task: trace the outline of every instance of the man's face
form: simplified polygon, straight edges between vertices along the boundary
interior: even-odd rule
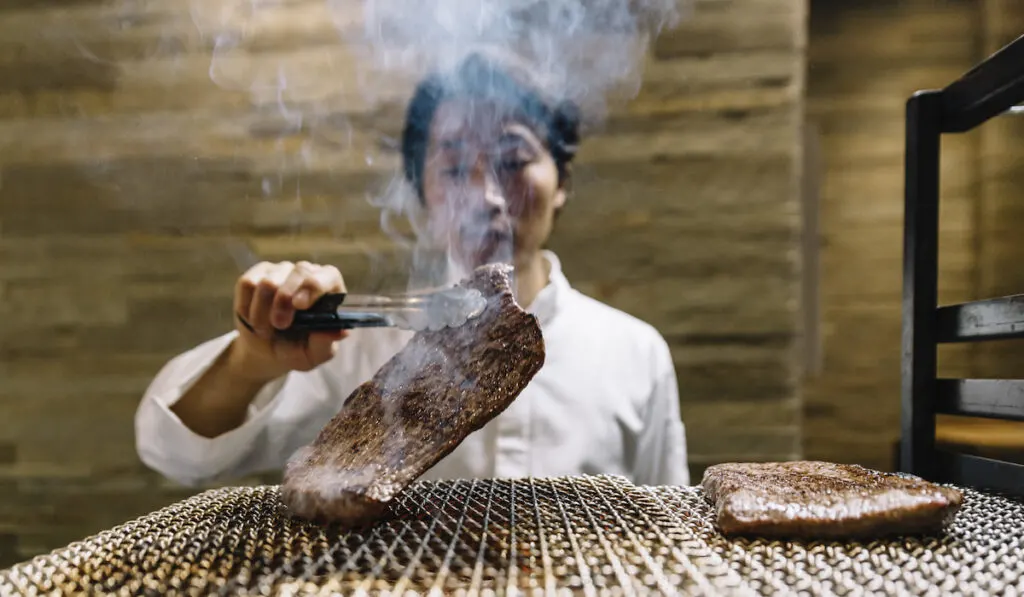
[[[430,136],[424,170],[424,193],[434,237],[451,247],[453,256],[462,267],[470,269],[486,263],[499,262],[511,263],[542,248],[551,231],[555,211],[565,203],[565,192],[560,186],[556,164],[536,132],[524,124],[502,116],[496,108],[454,100],[440,104],[431,125]]]

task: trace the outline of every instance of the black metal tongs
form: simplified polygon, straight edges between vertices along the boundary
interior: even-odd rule
[[[446,326],[453,327],[461,325],[484,310],[487,302],[478,291],[456,287],[422,294],[387,295],[356,295],[345,293],[329,293],[322,296],[308,309],[296,311],[292,324],[287,329],[275,331],[279,337],[296,340],[304,338],[313,332],[347,330],[359,328],[396,327],[409,330],[436,329]],[[246,328],[252,330],[251,325],[239,315],[239,319]]]

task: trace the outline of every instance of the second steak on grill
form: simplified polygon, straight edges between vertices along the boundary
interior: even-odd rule
[[[764,537],[843,538],[866,538],[941,530],[960,507],[963,495],[954,489],[937,485],[909,475],[879,472],[858,466],[812,461],[770,463],[729,463],[712,466],[706,469],[702,482],[703,489],[715,508],[718,527],[725,534],[755,535]]]
[[[285,467],[281,498],[292,512],[303,518],[336,521],[352,527],[372,523],[384,513],[390,500],[459,445],[468,436],[506,409],[539,371],[546,357],[539,322],[516,303],[511,290],[511,266],[495,264],[479,267],[463,285],[480,291],[488,303],[483,312],[459,327],[419,332],[368,381],[355,390],[341,409],[310,445],[298,450]]]

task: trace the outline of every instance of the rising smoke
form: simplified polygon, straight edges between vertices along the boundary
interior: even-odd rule
[[[520,73],[529,73],[529,83],[552,103],[572,102],[592,125],[602,120],[611,102],[635,96],[641,83],[644,58],[652,38],[664,28],[674,26],[680,17],[679,0],[421,0],[367,0],[362,3],[362,31],[340,28],[342,39],[349,43],[363,67],[359,92],[371,103],[381,100],[375,94],[374,74],[415,82],[427,73],[448,73],[453,77],[469,55],[497,56]],[[373,202],[382,211],[381,227],[399,241],[393,221],[413,225],[415,245],[413,274],[438,282],[438,273],[421,258],[424,240],[437,244],[436,236],[426,232],[419,203],[412,189],[396,176],[386,192],[374,197]],[[466,213],[432,214],[434,222],[440,217],[448,229],[469,228],[461,238],[480,238],[487,223],[466,225]],[[455,238],[444,239],[446,283],[450,284],[470,273],[452,257]],[[489,79],[475,82],[478,94],[492,98],[502,93],[501,84]],[[335,15],[351,14],[353,0],[327,0]],[[512,242],[509,238],[498,254],[510,258]],[[451,209],[461,209],[456,201],[450,201]],[[494,119],[502,118],[500,111],[491,113]],[[464,78],[451,84],[467,85]]]
[[[375,129],[382,113],[398,121],[416,83],[430,73],[451,73],[471,54],[498,55],[530,74],[530,83],[554,102],[569,101],[578,106],[590,127],[601,122],[611,104],[635,96],[642,81],[644,58],[652,39],[681,18],[687,0],[191,0],[192,17],[200,33],[214,45],[209,79],[222,89],[248,92],[254,104],[277,115],[282,136],[308,131],[312,139],[298,151],[280,157],[290,170],[305,165],[325,166],[316,157],[316,143],[345,144],[352,158],[381,172],[381,186],[367,190],[369,203],[379,211],[381,229],[410,253],[410,285],[416,287],[450,284],[468,272],[453,271],[452,240],[439,241],[426,214],[414,189],[404,180],[394,155],[396,126],[386,133]],[[349,60],[325,60],[320,70],[298,63],[238,60],[260,32],[274,29],[274,19],[297,20],[307,18],[313,31],[315,20],[328,18]],[[442,217],[450,226],[459,214],[446,214]],[[308,60],[322,61],[311,48]],[[325,95],[325,80],[335,89]]]
[[[417,78],[431,71],[449,72],[472,52],[495,50],[517,54],[551,95],[601,111],[610,92],[618,92],[630,97],[636,94],[642,78],[642,63],[651,39],[665,27],[674,26],[680,17],[679,0],[364,0],[327,0],[334,14],[351,14],[352,9],[362,6],[363,28],[357,37],[351,29],[341,29],[343,39],[355,47],[369,70]],[[362,92],[372,94],[373,90],[364,88]]]
[[[440,253],[415,191],[404,180],[396,152],[404,108],[416,83],[430,72],[449,72],[471,53],[511,56],[548,98],[575,102],[590,127],[600,125],[612,105],[635,96],[641,84],[645,57],[652,39],[684,17],[690,0],[173,0],[115,0],[84,10],[54,11],[65,15],[41,28],[40,40],[66,47],[70,54],[119,71],[128,96],[141,90],[188,96],[162,105],[178,106],[167,117],[206,119],[212,130],[204,139],[176,139],[172,145],[204,171],[204,140],[224,133],[219,145],[237,147],[236,162],[263,175],[250,198],[287,198],[296,211],[308,209],[316,193],[335,194],[326,179],[338,180],[337,196],[367,195],[362,205],[345,204],[329,216],[338,233],[374,218],[393,241],[405,247],[403,268],[415,287],[450,282],[450,256]],[[110,157],[118,149],[100,144],[86,173],[98,185],[120,189],[127,208],[163,213],[169,208],[150,204],[161,194],[147,177],[122,169]],[[130,143],[158,145],[178,131],[170,119],[162,130],[139,128]],[[207,216],[185,199],[170,208],[185,223],[200,223]],[[366,188],[344,188],[342,183],[369,173],[379,177]],[[240,268],[260,257],[233,247]],[[297,216],[292,230],[301,232],[306,220]],[[206,172],[189,170],[189,177],[201,180]],[[387,260],[373,255],[382,270]],[[218,148],[215,158],[231,158]],[[314,173],[319,180],[315,186],[308,182]],[[250,105],[235,103],[239,95]],[[204,89],[196,81],[210,81]]]

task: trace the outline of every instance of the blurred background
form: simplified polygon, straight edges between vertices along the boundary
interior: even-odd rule
[[[394,248],[367,196],[388,182],[397,161],[391,142],[401,127],[402,96],[368,107],[331,89],[354,75],[322,0],[267,1],[229,54],[203,33],[188,0],[6,0],[0,4],[0,568],[73,541],[203,490],[177,487],[140,465],[134,449],[133,414],[146,386],[167,359],[230,328],[234,278],[257,260],[307,259],[339,266],[351,289],[375,289],[393,282]],[[654,324],[669,341],[675,358],[694,481],[709,464],[731,460],[827,459],[892,471],[899,432],[904,102],[916,90],[944,86],[1024,30],[1024,2],[1013,0],[693,0],[682,22],[651,45],[637,96],[615,108],[582,147],[573,201],[558,223],[553,246],[576,288]],[[946,303],[1024,291],[1024,244],[1018,239],[1024,219],[1024,116],[1005,116],[943,144],[940,301]],[[1018,377],[1024,351],[1007,342],[942,350],[940,374]],[[981,452],[1024,450],[1024,436],[1015,425],[942,420],[939,438]],[[322,96],[308,95],[303,118],[291,118],[279,95],[223,84],[269,77],[283,66],[288,75],[319,83]],[[205,17],[230,19],[242,2],[206,0]],[[238,482],[276,483],[271,474]]]

